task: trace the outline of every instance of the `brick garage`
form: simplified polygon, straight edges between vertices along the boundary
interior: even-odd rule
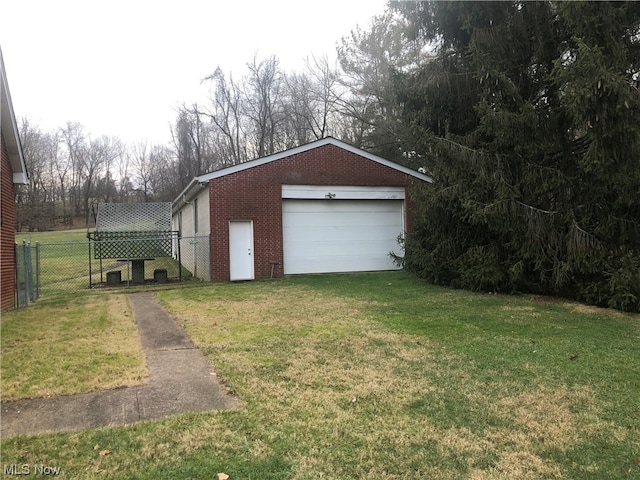
[[[15,307],[16,284],[15,243],[15,185],[28,183],[27,173],[10,96],[2,55],[0,50],[0,118],[1,146],[0,181],[1,187],[0,206],[0,310],[4,312]]]
[[[305,241],[309,248],[309,257],[324,249],[328,251],[339,249],[341,240],[336,240],[336,245],[321,245],[321,241],[315,242],[314,233],[305,239],[305,227],[311,232],[315,225],[292,225],[290,230],[283,222],[283,206],[292,205],[294,213],[284,213],[294,219],[313,218],[325,223],[317,236],[330,229],[348,236],[367,228],[377,232],[376,215],[402,216],[395,219],[395,228],[409,229],[407,212],[411,209],[411,190],[419,183],[430,181],[429,177],[373,155],[332,138],[326,138],[297,148],[195,178],[174,203],[174,219],[181,217],[182,236],[194,235],[193,223],[198,216],[198,234],[210,234],[211,281],[225,281],[242,278],[233,275],[234,245],[237,237],[242,243],[242,229],[239,237],[234,236],[233,230],[244,225],[251,230],[252,242],[246,245],[253,264],[251,278],[259,279],[291,273],[294,261],[300,263],[297,273],[306,273],[302,256],[292,256],[284,249],[304,249]],[[359,212],[360,206],[376,210],[378,205],[391,207],[391,213]],[[337,262],[332,271],[341,270],[338,257],[325,261],[320,255],[315,263],[326,265]],[[358,221],[366,216],[375,224],[351,227],[344,222]],[[345,264],[344,271],[369,269],[366,262],[352,268]],[[391,265],[389,258],[378,258],[379,269],[389,269],[383,265]],[[341,228],[331,225],[331,219],[340,216]],[[340,210],[335,217],[323,210],[334,207]],[[310,273],[320,271],[309,263]],[[316,213],[310,213],[314,207],[320,207]],[[349,205],[359,205],[354,211]],[[301,208],[300,213],[295,213],[295,208]],[[185,223],[185,218],[194,219]]]

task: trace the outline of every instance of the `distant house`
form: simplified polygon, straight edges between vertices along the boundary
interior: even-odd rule
[[[15,308],[16,302],[16,273],[15,250],[15,226],[16,220],[15,197],[15,185],[28,183],[28,174],[25,163],[12,104],[1,49],[0,52],[0,130],[1,134],[0,203],[0,308],[2,312]]]
[[[329,137],[282,152],[196,177],[176,199],[172,206],[173,230],[180,230],[182,237],[208,236],[208,243],[198,239],[198,248],[208,248],[210,261],[206,268],[198,267],[213,281],[251,280],[292,274],[390,270],[398,268],[389,255],[390,250],[401,254],[397,238],[410,230],[408,211],[415,186],[432,180],[427,176]]]

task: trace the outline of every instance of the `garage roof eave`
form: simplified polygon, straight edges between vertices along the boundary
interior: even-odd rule
[[[195,196],[204,188],[208,185],[209,181],[207,180],[202,180],[203,175],[202,176],[194,177],[191,181],[175,199],[172,203],[172,215],[177,213],[181,208]]]
[[[311,150],[326,145],[333,145],[370,160],[401,172],[426,182],[433,183],[433,179],[431,177],[410,169],[401,165],[378,156],[331,137],[326,137],[307,144],[267,156],[229,167],[196,177],[201,182],[206,182],[221,177],[262,165]]]
[[[432,177],[410,169],[394,162],[390,161],[331,137],[327,137],[287,150],[264,157],[238,164],[195,177],[191,181],[173,202],[172,210],[174,214],[199,191],[198,186],[203,187],[208,184],[211,180],[259,166],[308,151],[326,145],[333,145],[365,158],[403,173],[425,182],[433,183]]]

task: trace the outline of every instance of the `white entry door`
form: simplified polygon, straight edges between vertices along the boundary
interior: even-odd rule
[[[230,275],[230,281],[254,280],[254,263],[253,240],[253,226],[252,221],[230,221],[229,226]]]

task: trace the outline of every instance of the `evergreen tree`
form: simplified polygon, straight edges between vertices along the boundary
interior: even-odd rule
[[[404,266],[434,282],[470,289],[498,291],[527,291],[565,295],[600,305],[635,311],[640,309],[640,100],[638,85],[640,70],[640,3],[514,2],[399,2],[393,6],[412,22],[409,34],[431,43],[437,55],[418,72],[398,76],[397,86],[404,109],[404,120],[413,132],[413,149],[422,153],[436,182],[424,189],[420,201],[421,211],[414,234],[406,239]]]

